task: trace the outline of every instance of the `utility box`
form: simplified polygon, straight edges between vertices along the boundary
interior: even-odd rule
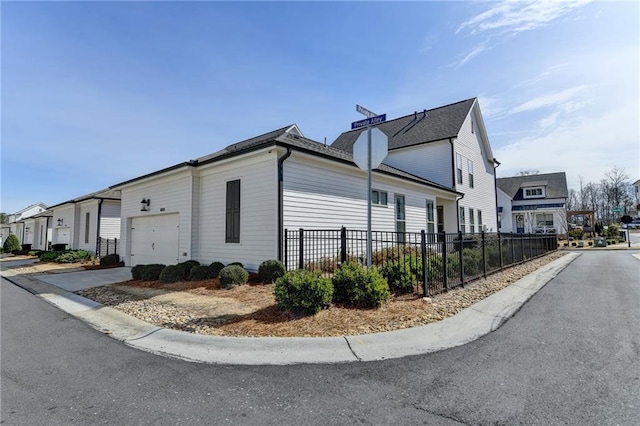
[[[607,242],[606,238],[600,237],[595,240],[595,246],[598,247],[607,247]]]

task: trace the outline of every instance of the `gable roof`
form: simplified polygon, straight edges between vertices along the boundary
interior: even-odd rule
[[[519,176],[496,179],[496,183],[499,189],[514,200],[521,188],[535,186],[546,186],[546,198],[568,198],[568,192],[565,172],[558,172],[556,173],[540,174],[524,176]]]
[[[51,206],[46,210],[51,210],[66,204],[73,204],[91,199],[99,199],[120,200],[121,196],[120,191],[108,188],[88,194]]]
[[[420,112],[416,112],[412,114],[378,124],[376,127],[388,136],[389,140],[388,150],[392,150],[457,137],[464,121],[476,101],[476,97],[466,100]],[[342,133],[330,146],[352,153],[352,146],[363,129],[356,129]]]
[[[196,167],[244,154],[271,146],[279,146],[340,162],[350,164],[356,167],[351,153],[321,143],[304,137],[295,124],[292,124],[270,132],[230,145],[219,151],[196,159],[185,162],[111,186],[112,189],[173,170],[184,166]],[[455,194],[460,194],[452,189],[396,168],[387,165],[381,164],[375,171],[423,184]]]
[[[40,207],[44,209],[48,208],[47,207],[47,205],[41,202],[39,202],[34,204],[33,204],[26,207],[14,213],[11,213],[11,215],[18,215],[27,211],[35,207]]]

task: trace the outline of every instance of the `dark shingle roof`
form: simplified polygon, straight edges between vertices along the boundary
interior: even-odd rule
[[[108,188],[78,197],[72,199],[52,206],[47,209],[48,210],[67,204],[72,204],[91,199],[106,199],[121,200],[121,194],[119,190],[115,190]]]
[[[389,150],[456,137],[463,123],[477,98],[472,98],[460,102],[428,110],[420,112],[384,122],[375,126],[389,137]],[[352,152],[352,146],[363,129],[357,129],[342,133],[332,144],[332,147]]]
[[[516,199],[519,191],[522,187],[533,186],[546,186],[546,198],[568,198],[568,192],[565,172],[558,172],[556,173],[540,174],[524,176],[519,176],[504,178],[500,178],[496,179],[496,183],[499,189],[506,193],[511,199]]]

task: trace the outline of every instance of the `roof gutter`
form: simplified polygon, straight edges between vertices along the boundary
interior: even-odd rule
[[[285,160],[291,156],[292,152],[291,147],[286,147],[287,151],[283,156],[278,159],[278,229],[278,260],[283,262],[283,242],[284,234],[283,236],[284,228],[283,212],[284,210],[284,185],[283,164]]]

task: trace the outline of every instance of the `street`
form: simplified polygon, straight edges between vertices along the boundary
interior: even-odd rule
[[[192,363],[166,358],[135,350],[97,331],[2,278],[1,297],[2,425],[184,424],[427,424],[431,425],[498,424],[636,425],[640,414],[640,260],[632,256],[634,250],[585,252],[533,297],[516,315],[495,332],[466,345],[436,353],[386,361],[327,365],[261,366],[222,366]]]

